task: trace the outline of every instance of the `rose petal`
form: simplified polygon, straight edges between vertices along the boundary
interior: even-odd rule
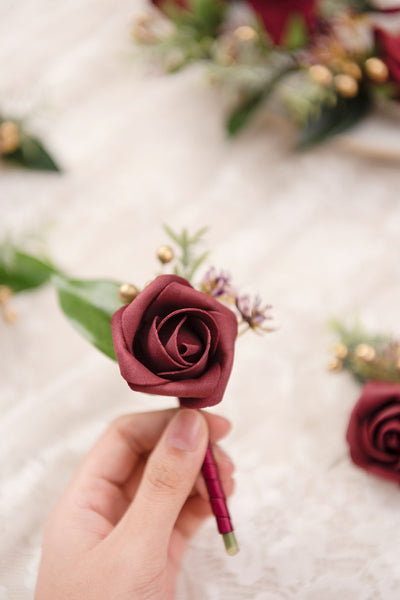
[[[393,420],[387,420],[379,427],[376,436],[376,446],[383,451],[387,452],[393,456],[400,455],[400,422]],[[393,448],[388,447],[388,441],[387,443],[388,436],[393,434],[397,440],[397,447]]]
[[[131,350],[127,348],[126,342],[122,328],[122,317],[127,307],[124,306],[117,310],[112,317],[111,322],[114,348],[122,377],[128,382],[132,382],[136,380],[140,381],[145,385],[156,385],[161,383],[162,379],[149,370],[149,369],[133,356]]]
[[[372,440],[369,432],[367,423],[363,423],[361,427],[360,433],[364,451],[366,452],[370,459],[374,459],[386,463],[390,463],[394,461],[393,456],[387,454],[387,453],[376,448]]]
[[[185,361],[180,360],[175,360],[175,358],[165,347],[159,337],[159,329],[157,325],[157,318],[153,320],[150,329],[144,329],[142,336],[135,336],[134,347],[135,354],[141,358],[145,364],[149,364],[153,371],[158,374],[164,370],[171,370],[178,371],[186,366]],[[181,317],[181,322],[185,320],[185,317]],[[178,359],[180,358],[178,353]]]
[[[378,464],[372,463],[364,466],[365,470],[370,473],[379,477],[392,481],[394,481],[400,484],[400,472],[398,469],[398,465],[395,470],[392,466],[386,467]]]
[[[376,381],[371,381],[364,386],[363,391],[353,410],[355,418],[363,420],[364,418],[368,418],[374,416],[377,410],[383,405],[400,397],[400,385],[389,384]]]
[[[189,379],[181,381],[172,381],[164,380],[160,385],[147,385],[129,384],[131,388],[136,391],[142,391],[146,393],[159,394],[169,396],[176,396],[180,399],[185,397],[185,393],[200,403],[207,402],[217,387],[220,377],[220,366],[216,363],[202,376],[197,379]],[[212,404],[204,404],[204,406],[209,406]]]
[[[189,366],[197,359],[210,347],[210,332],[203,320],[207,320],[207,313],[202,314],[202,311],[195,311],[196,315],[202,317],[197,319],[189,319],[194,311],[189,311],[181,310],[174,313],[162,321],[158,328],[159,334],[166,348],[167,352],[177,360],[179,359],[185,366]],[[174,319],[180,315],[184,315],[179,325],[174,328]],[[192,357],[190,361],[185,360],[184,355]],[[185,346],[184,353],[180,349],[180,344]],[[215,323],[210,323],[210,325],[215,327]],[[201,335],[195,335],[198,331]]]
[[[140,326],[144,326],[143,319],[143,315],[146,315],[147,322],[151,323],[157,314],[157,309],[155,313],[150,308],[161,293],[166,291],[169,287],[177,285],[181,288],[191,287],[188,281],[175,275],[161,275],[154,280],[146,287],[140,293],[130,304],[125,307],[122,320],[122,326],[128,346],[133,343],[133,339]]]
[[[207,348],[208,353],[211,345],[211,336],[209,328],[201,321],[197,319],[188,319],[184,327],[181,328],[177,337],[177,345],[182,358],[186,358],[189,363],[193,364],[198,361]],[[200,336],[195,333],[200,329],[202,331],[202,335]]]

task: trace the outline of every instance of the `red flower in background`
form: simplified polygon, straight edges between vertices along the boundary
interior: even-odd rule
[[[369,382],[364,388],[361,396],[353,409],[350,419],[347,432],[347,438],[350,448],[351,458],[356,465],[378,476],[400,483],[400,385],[390,384],[379,382]]]
[[[380,51],[380,57],[388,67],[391,79],[400,84],[400,34],[394,35],[382,29],[376,29],[375,36],[378,47]]]
[[[283,42],[286,29],[292,16],[299,15],[303,18],[307,27],[310,31],[314,28],[316,21],[316,8],[317,0],[247,0],[254,10],[261,18],[264,24],[266,30],[275,44],[279,45]]]

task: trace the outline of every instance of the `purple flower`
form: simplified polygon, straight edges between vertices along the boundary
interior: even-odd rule
[[[235,301],[235,293],[231,282],[231,278],[230,274],[222,270],[218,272],[215,267],[211,267],[205,274],[201,283],[201,291],[209,295],[224,301]]]
[[[265,321],[272,319],[271,315],[267,314],[271,309],[271,305],[262,306],[261,296],[257,295],[253,298],[248,295],[243,295],[236,297],[235,303],[244,323],[247,323],[248,327],[254,330],[260,330],[267,331],[272,329],[265,325]]]

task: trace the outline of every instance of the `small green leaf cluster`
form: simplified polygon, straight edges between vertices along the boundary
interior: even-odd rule
[[[175,274],[184,278],[191,282],[192,282],[195,274],[201,265],[202,265],[209,255],[209,251],[198,253],[197,250],[198,245],[203,242],[203,238],[208,229],[206,226],[200,229],[191,236],[185,227],[180,234],[176,233],[168,226],[164,224],[164,229],[173,242],[177,245],[180,253],[177,257],[175,264],[173,268]]]

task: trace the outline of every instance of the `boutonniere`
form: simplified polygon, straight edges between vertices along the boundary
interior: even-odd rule
[[[55,285],[62,310],[73,326],[96,347],[118,363],[121,374],[131,389],[137,392],[177,397],[180,407],[199,409],[215,405],[223,399],[233,365],[235,345],[238,335],[250,330],[258,332],[271,331],[269,324],[271,306],[262,304],[260,296],[239,295],[228,273],[210,267],[196,285],[192,281],[209,252],[197,253],[197,245],[202,242],[205,228],[191,236],[185,229],[180,235],[166,228],[176,248],[161,246],[157,252],[162,272],[140,288],[129,282],[119,282],[111,280],[85,280],[71,279],[53,265],[15,249],[7,264],[0,264],[0,289],[18,292],[50,281]],[[215,461],[209,444],[202,469],[219,532],[222,534],[227,552],[233,555],[239,550]]]
[[[352,460],[358,466],[375,475],[400,483],[400,342],[390,336],[378,335],[370,335],[359,326],[352,329],[347,329],[341,325],[336,325],[341,339],[335,347],[335,356],[329,365],[332,371],[348,370],[362,386],[362,392],[351,413],[346,436]]]
[[[143,50],[155,57],[167,72],[174,73],[196,62],[208,68],[210,82],[218,84],[227,97],[228,112],[224,128],[229,136],[236,136],[264,106],[281,121],[289,122],[297,133],[296,148],[303,149],[322,142],[354,126],[384,99],[398,101],[400,97],[400,35],[393,32],[390,21],[400,7],[378,8],[374,2],[353,0],[334,2],[330,0],[243,0],[236,2],[225,0],[151,0],[158,10],[151,9],[136,19],[133,28],[133,37]]]

